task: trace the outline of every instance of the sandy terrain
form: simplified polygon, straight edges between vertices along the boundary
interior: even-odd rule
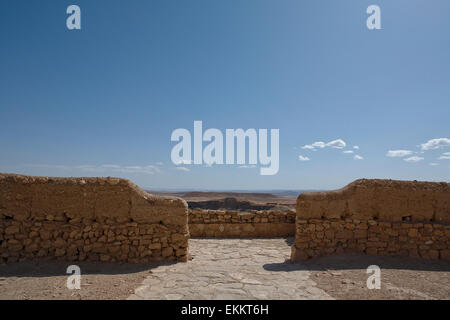
[[[318,287],[337,299],[450,299],[450,262],[408,258],[380,257],[361,255],[342,255],[340,256],[328,256],[304,263],[305,267],[312,272],[312,279],[316,282]],[[378,265],[381,270],[381,289],[368,290],[366,282],[369,275],[366,268],[371,265]]]
[[[153,265],[129,264],[83,263],[76,263],[80,266],[82,275],[81,280],[81,290],[68,290],[66,284],[69,274],[66,274],[67,267],[72,264],[67,262],[49,261],[44,261],[22,262],[5,265],[0,265],[0,299],[52,299],[126,299],[134,290],[148,275]]]

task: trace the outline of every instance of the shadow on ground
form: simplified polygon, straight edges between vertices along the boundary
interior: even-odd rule
[[[50,260],[44,260],[26,261],[0,265],[0,278],[17,277],[41,277],[64,276],[68,276],[67,271],[68,266],[73,265],[79,266],[83,275],[114,275],[138,273],[144,271],[151,272],[152,269],[162,265],[170,265],[175,263],[165,262],[154,262],[137,264],[125,263],[114,263],[92,262],[69,262]]]
[[[276,263],[266,264],[262,267],[267,271],[284,272],[303,270],[316,271],[339,270],[366,269],[369,265],[376,265],[383,269],[413,270],[422,271],[435,271],[450,272],[450,262],[439,260],[431,260],[406,257],[395,257],[377,256],[354,254],[344,254],[340,255],[333,255],[316,258],[301,262],[293,263],[288,260],[282,263]]]

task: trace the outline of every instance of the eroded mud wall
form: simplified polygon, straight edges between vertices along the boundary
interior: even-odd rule
[[[189,240],[187,204],[183,199],[158,197],[146,193],[128,180],[116,178],[59,178],[37,177],[8,174],[0,174],[0,259],[9,262],[40,257],[53,257],[73,261],[117,261],[140,262],[155,260],[172,260],[187,261]]]
[[[320,255],[344,252],[359,252],[376,255],[392,255],[407,256],[450,260],[450,184],[412,181],[374,180],[360,179],[339,190],[324,192],[315,192],[300,194],[297,200],[295,242],[292,248],[291,260],[303,260]]]

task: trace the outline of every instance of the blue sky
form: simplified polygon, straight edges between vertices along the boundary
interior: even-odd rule
[[[450,180],[450,84],[450,2],[446,0],[423,1],[285,0],[194,0],[190,1],[46,0],[40,1],[0,0],[0,171],[39,175],[64,176],[123,176],[146,188],[249,189],[326,189],[341,187],[358,177],[446,181]],[[280,168],[277,175],[261,176],[257,167],[192,165],[179,169],[171,162],[170,153],[174,143],[170,141],[171,132],[178,127],[193,130],[193,120],[202,120],[205,128],[218,128],[224,132],[228,128],[278,128],[280,132]],[[69,31],[66,27],[66,7],[75,3],[81,7],[82,29]],[[381,7],[382,30],[368,30],[366,8],[373,3]],[[346,143],[345,148],[334,148],[325,144],[340,139]],[[314,149],[305,147],[319,141]]]

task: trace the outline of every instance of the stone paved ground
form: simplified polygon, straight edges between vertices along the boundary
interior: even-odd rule
[[[188,262],[169,265],[161,265],[151,270],[150,274],[129,298],[130,299],[331,299],[329,295],[317,287],[311,276],[310,272],[296,265],[285,261],[289,259],[290,253],[289,240],[283,239],[254,239],[250,240],[232,239],[190,239],[190,251],[194,259]]]
[[[46,260],[38,261],[27,261],[0,265],[0,299],[177,299],[181,298],[192,299],[250,299],[254,298],[295,299],[329,298],[344,299],[450,299],[450,261],[356,255],[326,256],[295,264],[285,261],[289,258],[291,239],[263,239],[243,240],[191,239],[190,244],[194,259],[186,263],[163,265],[159,263],[142,264],[78,262],[82,271],[81,290],[68,290],[66,284],[68,275],[66,271],[70,262]],[[368,290],[366,284],[368,275],[366,268],[374,264],[381,267],[381,290]]]

